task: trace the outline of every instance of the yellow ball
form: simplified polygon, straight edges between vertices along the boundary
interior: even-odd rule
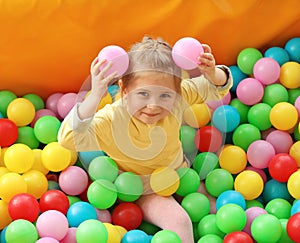
[[[43,164],[49,171],[58,172],[63,170],[69,166],[71,161],[71,151],[63,147],[57,142],[51,142],[46,145],[43,149],[41,155],[42,162]]]
[[[289,89],[294,89],[300,87],[300,64],[296,62],[285,62],[281,67],[279,80],[282,85]]]
[[[49,171],[43,164],[41,159],[41,155],[42,151],[41,149],[33,149],[34,157],[34,162],[32,168],[31,166],[31,170],[37,170],[44,174],[45,175],[47,175]]]
[[[289,151],[289,155],[295,159],[297,163],[297,166],[300,167],[300,141],[295,142],[292,146],[291,146]]]
[[[270,112],[270,121],[273,126],[279,130],[283,130],[285,131],[294,128],[298,121],[298,113],[296,108],[291,104],[287,102],[279,102],[273,106]]]
[[[229,146],[224,147],[220,154],[219,159],[219,163],[221,168],[224,169],[228,171],[232,174],[237,174],[241,172],[246,168],[247,164],[247,158],[246,153],[243,149],[238,146],[233,145],[229,145]]]
[[[300,172],[299,170],[290,175],[290,176],[287,183],[287,187],[289,192],[292,197],[296,199],[300,199]]]
[[[163,196],[169,196],[175,193],[179,186],[180,180],[178,173],[173,169],[168,167],[161,167],[157,169],[153,171],[153,172],[150,176],[150,185],[153,191],[157,194]]]
[[[9,171],[6,167],[2,167],[1,165],[0,170],[0,177],[5,174],[9,172]]]
[[[22,175],[22,176],[26,182],[28,187],[27,188],[27,193],[31,194],[33,196],[37,199],[39,199],[48,189],[48,181],[46,177],[42,172],[35,170],[30,170]]]
[[[8,148],[9,147],[3,147],[5,148],[1,148],[0,161],[0,166],[4,166],[5,168],[4,159],[4,155],[6,151]]]
[[[34,161],[34,154],[31,148],[28,146],[24,144],[13,144],[7,149],[4,155],[4,163],[5,165],[10,171],[18,173],[23,173],[30,170],[33,165]]]
[[[7,117],[15,123],[18,127],[25,126],[31,123],[35,116],[35,108],[33,104],[27,99],[23,98],[17,98],[12,101],[9,104],[7,108]]]
[[[119,225],[115,225],[115,227],[118,231],[122,240],[123,236],[127,233],[127,230],[123,227]]]
[[[27,193],[27,189],[28,187],[26,182],[23,177],[19,174],[14,172],[10,172],[5,174],[0,177],[0,197],[3,201],[8,202],[9,202],[11,198],[17,194],[22,193]]]
[[[7,203],[2,200],[0,200],[0,230],[4,229],[4,228],[12,222],[12,220],[8,211],[8,203]]]
[[[74,165],[77,161],[78,157],[78,153],[76,151],[72,150],[70,150],[71,154],[71,157],[70,166]]]
[[[244,170],[246,171],[243,171],[237,175],[234,182],[234,186],[235,190],[239,192],[244,196],[245,200],[252,200],[258,197],[262,193],[264,185],[263,179],[262,178],[257,172],[249,170]]]
[[[184,111],[183,120],[190,126],[194,128],[198,128],[202,127],[206,125],[210,122],[211,118],[211,113],[210,108],[204,103],[200,103],[202,104],[194,104],[192,105]]]
[[[108,238],[107,243],[116,243],[121,242],[121,236],[118,229],[113,225],[109,223],[105,223],[107,222],[103,223],[108,233]]]

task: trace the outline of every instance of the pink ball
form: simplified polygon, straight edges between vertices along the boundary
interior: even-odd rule
[[[265,173],[263,169],[256,168],[252,166],[248,166],[244,169],[246,170],[250,170],[258,173],[262,178],[264,183],[266,183],[267,179],[266,173]]]
[[[215,110],[220,106],[225,105],[229,105],[231,101],[231,93],[229,92],[220,100],[208,100],[206,103],[210,109],[211,108],[214,111]]]
[[[76,227],[72,227],[68,229],[67,233],[64,238],[59,242],[61,243],[74,243],[78,242],[76,240],[76,232],[77,228]]]
[[[47,98],[45,108],[52,110],[55,114],[58,114],[57,107],[58,100],[63,96],[63,93],[54,93],[52,94]]]
[[[34,243],[59,243],[59,241],[51,237],[43,237],[39,239]]]
[[[33,120],[30,125],[32,126],[30,127],[34,127],[34,125],[38,119],[44,116],[52,116],[57,117],[56,112],[55,114],[52,110],[48,109],[41,109],[37,111],[36,110],[35,116]]]
[[[183,69],[190,70],[194,69],[198,66],[199,62],[198,58],[201,53],[205,51],[204,50],[200,42],[197,40],[191,37],[185,37],[180,39],[174,44],[174,45],[172,49],[172,56],[175,63],[175,64]]]
[[[267,85],[274,83],[279,79],[280,73],[280,67],[279,63],[272,58],[265,57],[260,59],[255,63],[253,70],[254,77],[262,83],[262,84]]]
[[[70,111],[76,103],[77,101],[77,94],[75,93],[66,93],[58,100],[57,104],[57,108],[58,114],[59,114],[61,118],[65,118],[66,116]]]
[[[264,93],[264,87],[262,83],[256,79],[252,78],[246,78],[239,82],[236,89],[236,94],[239,100],[243,103],[247,105],[253,105],[258,103],[262,100]]]
[[[270,132],[266,138],[266,141],[272,144],[275,150],[275,152],[276,154],[281,153],[289,153],[290,148],[293,144],[293,140],[290,134],[287,132],[279,130],[275,130],[271,132]]]
[[[51,237],[59,241],[64,238],[67,233],[68,229],[68,221],[65,215],[59,211],[55,210],[49,210],[44,212],[43,212],[38,218],[36,222],[36,228],[40,237]]]
[[[268,213],[265,209],[258,207],[254,206],[256,207],[251,207],[247,209],[246,208],[245,214],[246,212],[246,224],[244,228],[243,227],[243,231],[247,233],[251,236],[251,225],[255,218],[260,215],[263,214],[268,214]]]
[[[98,60],[100,61],[104,59],[108,62],[111,61],[112,65],[110,69],[106,72],[106,76],[116,71],[117,71],[117,76],[121,76],[127,71],[129,64],[129,58],[127,52],[122,48],[118,46],[114,45],[104,47],[99,53],[98,56]],[[101,71],[106,65],[106,63],[105,63],[100,67]]]
[[[77,166],[69,166],[69,167],[62,171],[59,176],[58,181],[60,187],[62,191],[69,195],[74,196],[78,195],[85,191],[88,185],[88,176],[85,170]]]
[[[96,208],[97,218],[97,219],[103,223],[112,223],[112,218],[110,212],[107,210],[106,209],[102,210]]]
[[[269,164],[269,161],[273,158],[275,154],[275,150],[271,143],[268,142],[264,140],[256,140],[250,144],[247,150],[247,158],[249,162],[253,167],[261,169],[267,168]]]
[[[298,97],[297,98],[295,101],[294,105],[297,110],[298,114],[298,117],[300,117],[300,96]]]

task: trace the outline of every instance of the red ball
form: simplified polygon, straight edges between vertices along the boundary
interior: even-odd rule
[[[289,178],[298,168],[296,160],[288,154],[284,153],[279,153],[274,156],[269,162],[269,172],[272,178],[280,182],[287,182]]]
[[[12,219],[12,220],[23,219],[28,221],[33,222],[37,219],[40,211],[39,204],[37,200],[33,195],[26,193],[20,193],[11,198],[8,205],[8,210],[9,214]]]
[[[1,118],[0,121],[0,147],[8,147],[13,144],[17,140],[18,136],[18,128],[14,122],[9,119],[5,118]]]
[[[49,190],[44,193],[41,197],[39,201],[40,203],[40,208],[41,212],[44,212],[48,210],[55,210],[59,211],[64,214],[66,214],[68,210],[70,205],[69,200],[65,193],[61,192],[63,191],[52,189],[54,190]]]
[[[223,138],[221,132],[216,128],[212,126],[204,126],[197,130],[194,140],[195,144],[199,151],[204,152],[216,152],[221,146],[223,142]]]
[[[112,213],[112,223],[123,227],[127,230],[132,230],[137,228],[142,222],[143,216],[142,211],[138,205],[132,202],[123,202],[125,203],[121,203],[115,207]]]
[[[300,212],[297,213],[292,215],[288,220],[286,227],[287,233],[290,238],[294,241],[296,242],[300,242]]]
[[[228,234],[224,237],[223,243],[252,243],[254,242],[250,235],[245,232],[241,231],[235,231],[237,232],[232,232]]]

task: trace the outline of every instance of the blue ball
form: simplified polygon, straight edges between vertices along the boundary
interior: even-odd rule
[[[295,200],[293,204],[292,203],[291,212],[291,216],[295,214],[300,212],[300,200]]]
[[[232,91],[236,91],[236,87],[238,86],[239,82],[248,77],[248,75],[242,72],[238,66],[234,65],[233,66],[229,66],[229,68],[231,72],[233,80],[233,85],[231,89]]]
[[[284,63],[289,62],[290,58],[288,52],[284,48],[278,47],[272,47],[268,49],[267,49],[264,54],[265,57],[272,58],[277,61],[280,66],[282,66]]]
[[[145,232],[141,230],[135,229],[136,230],[131,230],[125,233],[123,237],[122,238],[121,243],[150,243],[151,239]]]
[[[262,195],[264,202],[267,203],[273,199],[278,198],[286,199],[288,202],[291,198],[291,196],[288,191],[286,183],[279,182],[273,179],[270,179],[265,183]]]
[[[285,49],[288,53],[290,57],[290,60],[293,61],[300,63],[300,37],[296,37],[287,41],[287,43],[285,45]]]
[[[80,161],[85,169],[88,169],[89,165],[93,159],[99,156],[104,156],[106,155],[103,151],[99,150],[97,151],[83,151],[78,153],[78,157]]]
[[[236,204],[243,208],[245,211],[246,207],[246,201],[243,196],[242,194],[237,191],[233,190],[228,190],[223,192],[218,196],[218,197],[216,201],[216,210],[217,210],[224,205],[230,203]]]
[[[82,201],[80,201],[72,204],[69,208],[66,215],[69,223],[70,228],[71,227],[78,227],[83,221],[91,219],[96,219],[97,221],[97,213],[95,208],[90,203]]]
[[[219,130],[226,133],[231,132],[239,125],[240,121],[240,115],[236,108],[233,107],[229,105],[224,105],[217,107],[213,114],[212,119],[212,124]]]
[[[7,226],[6,227],[5,226],[1,232],[0,241],[2,243],[6,243],[5,233],[6,233]]]

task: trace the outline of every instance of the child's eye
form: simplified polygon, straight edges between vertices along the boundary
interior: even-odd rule
[[[164,93],[163,95],[162,93],[160,97],[164,99],[167,98],[171,98],[171,95],[167,93]]]
[[[141,91],[136,94],[140,95],[144,97],[148,97],[149,96],[148,92],[142,91]]]

